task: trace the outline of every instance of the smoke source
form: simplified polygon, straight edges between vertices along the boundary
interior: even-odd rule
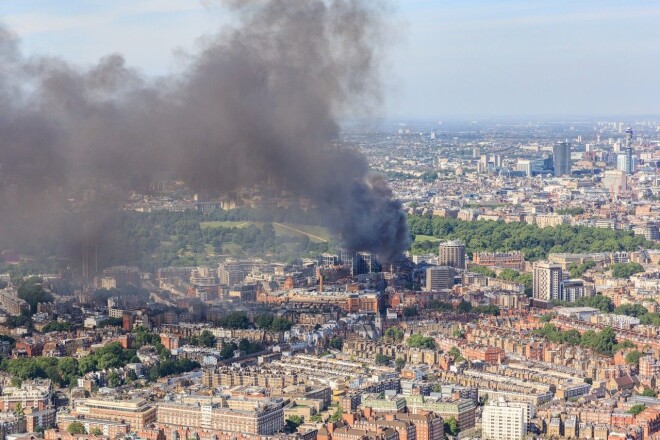
[[[180,178],[197,191],[219,193],[262,181],[269,176],[286,183],[288,189],[317,203],[348,249],[374,252],[387,261],[397,258],[409,246],[406,219],[384,179],[370,174],[365,158],[352,150],[326,148],[339,135],[338,118],[379,103],[378,58],[384,23],[382,5],[372,0],[242,0],[227,3],[236,16],[236,25],[207,40],[198,54],[188,58],[182,74],[153,80],[126,66],[121,55],[109,55],[92,68],[83,69],[56,58],[26,58],[20,55],[13,35],[0,27],[0,180],[4,221],[0,227],[0,237],[15,234],[18,228],[53,232],[62,227],[57,210],[50,210],[47,219],[37,213],[45,206],[59,204],[73,185],[88,179],[137,189],[157,178]]]

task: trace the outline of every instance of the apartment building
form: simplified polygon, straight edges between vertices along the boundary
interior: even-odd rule
[[[209,401],[187,402],[159,402],[157,409],[157,420],[160,427],[167,430],[188,428],[193,431],[212,432],[226,431],[263,436],[272,435],[281,430],[284,424],[283,401],[279,399],[247,399],[235,398],[227,399],[223,398],[220,402]]]
[[[119,400],[107,400],[88,398],[90,399],[79,399],[74,402],[74,409],[71,414],[75,416],[128,423],[132,431],[137,431],[152,423],[156,422],[157,409],[153,406],[143,399]]]

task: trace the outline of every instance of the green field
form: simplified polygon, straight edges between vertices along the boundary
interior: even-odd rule
[[[201,222],[200,225],[202,229],[211,228],[218,228],[222,227],[224,228],[241,227],[245,227],[252,223],[260,227],[263,223],[259,222],[243,221],[210,221],[208,222]]]
[[[319,243],[330,241],[331,237],[330,231],[326,228],[321,226],[294,224],[276,223],[272,223],[274,229],[277,236],[293,235],[308,236],[312,242]],[[200,222],[201,229],[222,227],[227,228],[237,227],[242,228],[249,226],[247,225],[253,224],[258,227],[262,227],[264,224],[263,222],[241,221],[215,221],[211,222]]]
[[[433,236],[419,234],[415,236],[415,242],[419,243],[424,242],[430,241],[433,242],[437,242],[441,241],[441,239]]]

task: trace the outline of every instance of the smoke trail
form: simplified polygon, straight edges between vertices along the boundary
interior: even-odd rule
[[[156,178],[180,178],[197,191],[219,193],[264,180],[267,175],[286,183],[287,188],[316,202],[349,249],[375,252],[387,261],[397,257],[409,246],[405,217],[384,180],[369,174],[365,158],[353,151],[326,148],[338,136],[338,118],[350,111],[367,109],[379,103],[379,45],[383,35],[383,8],[379,2],[351,0],[245,0],[228,2],[239,24],[209,39],[198,55],[191,57],[182,75],[152,80],[127,67],[121,55],[110,55],[86,71],[54,58],[23,59],[16,49],[16,42],[7,31],[0,29],[0,101],[0,182],[3,186],[4,205],[14,212],[35,213],[46,204],[62,207],[70,189],[90,179],[102,187],[138,188]],[[49,224],[49,218],[26,223],[23,215],[19,226],[38,230]],[[18,225],[8,220],[0,234],[11,234]]]

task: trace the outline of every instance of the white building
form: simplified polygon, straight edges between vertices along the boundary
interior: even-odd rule
[[[500,401],[490,403],[484,407],[482,417],[482,438],[485,440],[517,440],[522,439],[526,436],[530,413],[529,405],[522,402],[511,402]]]

